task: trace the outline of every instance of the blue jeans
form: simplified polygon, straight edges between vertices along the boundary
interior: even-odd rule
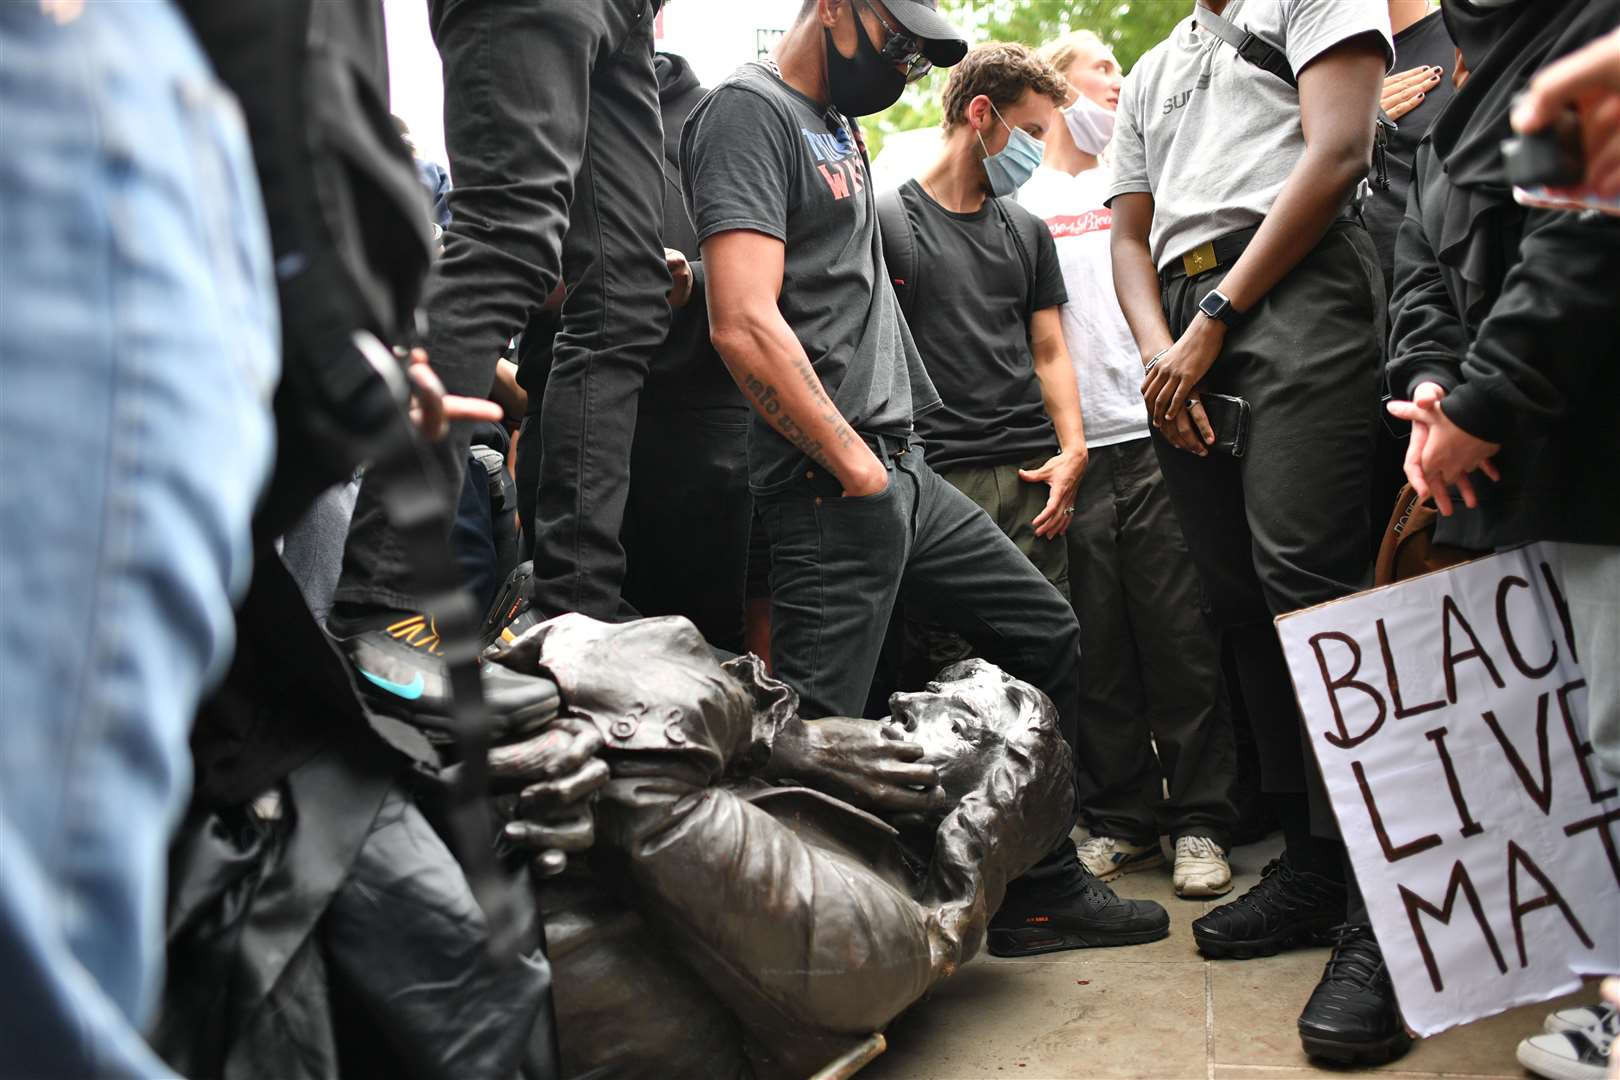
[[[232,648],[232,601],[245,587],[250,569],[249,520],[272,457],[270,401],[279,366],[275,296],[262,211],[243,123],[169,3],[91,3],[60,25],[31,2],[0,4],[0,442],[0,952],[0,1073],[19,1076],[151,1077],[168,1073],[140,1039],[161,980],[167,842],[190,789],[188,733],[200,695],[222,672]]]

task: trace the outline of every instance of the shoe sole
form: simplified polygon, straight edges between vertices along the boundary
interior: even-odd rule
[[[1307,1034],[1301,1031],[1301,1039],[1304,1051],[1310,1057],[1339,1066],[1380,1066],[1405,1055],[1412,1045],[1413,1039],[1403,1031],[1377,1042],[1350,1042]]]
[[[1195,925],[1193,932],[1199,954],[1211,959],[1248,959],[1271,956],[1286,950],[1328,944],[1331,929],[1342,919],[1315,926],[1301,927],[1266,938],[1246,940],[1211,939],[1200,936]]]
[[[1113,881],[1137,871],[1155,868],[1164,865],[1165,861],[1162,852],[1139,859],[1129,861],[1111,868],[1105,873],[1098,873],[1092,871],[1099,880],[1106,882]],[[1090,872],[1091,868],[1087,865],[1086,869]]]
[[[1073,932],[1066,933],[1038,928],[1024,928],[1008,930],[990,929],[987,936],[990,955],[1000,958],[1026,957],[1067,950],[1126,946],[1149,943],[1168,937],[1169,926],[1149,930],[1124,932],[1109,931]]]
[[[1605,1067],[1588,1065],[1549,1053],[1525,1040],[1517,1046],[1516,1057],[1520,1065],[1534,1073],[1549,1080],[1603,1080],[1607,1071]]]

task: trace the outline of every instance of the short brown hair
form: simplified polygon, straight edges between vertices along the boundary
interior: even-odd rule
[[[948,131],[964,120],[968,104],[979,95],[987,96],[998,109],[1013,105],[1029,90],[1045,96],[1061,107],[1071,93],[1067,79],[1023,44],[998,42],[978,45],[969,50],[963,60],[952,69],[942,97],[944,127]]]

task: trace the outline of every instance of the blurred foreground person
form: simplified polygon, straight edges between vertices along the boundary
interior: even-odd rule
[[[249,520],[271,460],[270,398],[278,375],[277,317],[263,207],[240,115],[170,3],[0,5],[0,109],[9,152],[0,157],[0,296],[0,463],[0,638],[5,646],[6,747],[0,754],[0,960],[6,1075],[147,1078],[168,1073],[137,1034],[151,1017],[161,979],[166,846],[191,784],[187,737],[200,695],[223,671],[233,643],[231,604],[249,580]],[[62,442],[64,416],[72,419],[72,440]]]

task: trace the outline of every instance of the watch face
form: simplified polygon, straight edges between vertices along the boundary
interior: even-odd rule
[[[1229,300],[1217,291],[1211,291],[1200,301],[1199,308],[1203,313],[1212,318],[1221,318],[1226,312],[1229,307]]]

